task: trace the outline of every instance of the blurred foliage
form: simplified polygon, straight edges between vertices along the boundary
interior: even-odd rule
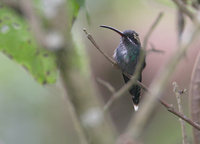
[[[79,10],[83,5],[84,7],[85,1],[86,0],[68,0],[68,4],[67,2],[68,6],[69,11],[68,11],[70,15],[69,19],[71,23],[72,22],[73,23],[78,15]]]
[[[57,144],[77,143],[77,137],[76,133],[73,129],[73,122],[70,117],[65,101],[64,97],[60,88],[53,85],[41,85],[32,79],[32,77],[22,68],[7,57],[4,54],[0,53],[0,80],[1,78],[0,85],[0,144],[52,144],[59,143]]]
[[[1,75],[0,88],[0,118],[1,124],[0,139],[6,143],[24,144],[25,143],[41,143],[45,144],[62,143],[76,143],[77,138],[72,130],[72,121],[70,124],[70,118],[67,114],[68,112],[63,105],[65,105],[64,101],[61,97],[60,90],[56,91],[54,90],[53,86],[49,88],[41,86],[31,80],[29,76],[21,69],[12,62],[0,54],[0,71]],[[15,61],[26,67],[33,76],[41,83],[45,82],[52,83],[56,80],[57,71],[54,54],[38,47],[30,33],[28,26],[24,19],[11,10],[1,6],[0,7],[0,50]],[[87,6],[91,13],[90,14],[95,29],[101,23],[116,25],[120,28],[135,28],[141,32],[146,30],[159,10],[164,10],[157,7],[155,8],[150,5],[146,5],[142,2],[148,3],[159,4],[168,7],[172,7],[174,6],[172,2],[167,0],[135,1],[137,0],[115,1],[107,1],[89,0]],[[156,111],[156,115],[152,115],[153,119],[148,123],[143,138],[145,143],[153,144],[158,143],[168,144],[169,143],[181,143],[181,133],[178,119],[167,113],[166,111],[159,107],[159,111]],[[70,8],[71,14],[71,20],[73,20],[77,17],[79,9],[84,5],[84,1],[80,0],[67,0],[71,4]],[[124,112],[117,104],[120,110],[116,112],[116,116],[114,120],[119,122],[124,128],[128,121],[122,121],[130,115],[131,115],[129,111]],[[102,61],[102,59],[98,59],[99,52],[92,53],[92,50],[88,48],[91,54],[95,59],[96,70],[99,75],[100,71],[109,71],[114,72],[102,65],[98,65],[97,61]],[[174,25],[173,20],[173,14],[169,11],[167,11],[162,27],[166,29],[167,28],[171,30],[171,25]],[[113,80],[120,79],[113,74],[108,75],[108,73],[104,73],[105,76],[113,77]],[[77,46],[76,50],[77,54],[82,55],[81,47]],[[75,37],[79,40],[84,37],[77,37],[77,31],[82,31],[79,29],[74,27],[76,33]],[[85,27],[82,18],[77,25],[81,25],[81,27]],[[101,36],[102,43],[98,42],[102,45],[107,42],[104,42],[105,35]],[[99,34],[94,30],[89,30],[96,36]],[[51,75],[46,75],[47,70],[51,71]],[[112,40],[109,44],[104,47],[111,47]],[[150,76],[153,71],[153,67],[148,75]],[[131,15],[131,16],[127,23],[127,16]],[[159,34],[157,42],[161,41]],[[125,107],[127,103],[120,102]],[[189,133],[191,136],[191,127],[189,127]],[[40,0],[35,0],[38,5]],[[162,28],[160,32],[162,36],[163,34]],[[122,113],[126,113],[127,115],[123,116]],[[35,55],[37,51],[39,55]],[[48,57],[44,57],[47,53]],[[149,66],[151,61],[149,61],[148,66]],[[94,13],[95,10],[99,12]],[[73,57],[74,60],[78,60]],[[84,61],[79,62],[84,63]]]
[[[168,7],[173,7],[174,5],[172,1],[166,0],[153,0],[157,3],[159,3],[164,5]]]
[[[30,28],[24,19],[11,10],[7,8],[1,4],[0,15],[0,50],[10,58],[16,61],[21,64],[24,68],[28,70],[38,82],[44,84],[49,83],[53,83],[56,81],[57,73],[56,59],[54,53],[39,47],[36,43],[33,37],[29,31]],[[69,6],[70,20],[71,21],[73,22],[76,18],[78,14],[80,7],[84,5],[84,0],[71,0],[69,1],[68,2]],[[36,6],[37,5],[41,2],[39,0],[35,1],[34,1]]]
[[[22,66],[28,70],[39,83],[53,83],[56,81],[57,73],[57,68],[54,54],[53,53],[39,47],[38,46],[35,41],[33,37],[29,31],[29,28],[27,24],[24,19],[23,19],[14,12],[6,7],[1,5],[0,14],[0,50],[5,54],[22,65]]]

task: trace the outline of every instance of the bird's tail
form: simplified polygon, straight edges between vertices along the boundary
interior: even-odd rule
[[[138,109],[139,100],[140,100],[141,87],[136,84],[134,84],[129,91],[129,93],[132,95],[133,105],[136,112]],[[123,74],[123,77],[126,84],[129,80],[130,80],[127,76]],[[138,79],[141,83],[142,78],[142,74],[140,74],[138,78]]]

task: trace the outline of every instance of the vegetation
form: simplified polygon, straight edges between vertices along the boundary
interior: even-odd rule
[[[199,105],[199,60],[200,54],[196,58],[196,62],[184,67],[184,69],[179,74],[184,81],[187,76],[184,72],[193,67],[193,72],[187,77],[191,77],[190,84],[187,85],[178,80],[178,76],[174,78],[178,66],[180,66],[183,59],[194,59],[194,53],[191,57],[190,50],[194,44],[198,42],[200,28],[199,13],[199,5],[198,1],[176,0],[167,0],[145,1],[139,2],[127,0],[123,2],[115,1],[104,1],[62,0],[55,1],[51,0],[21,0],[17,1],[13,0],[0,0],[0,49],[10,60],[6,59],[3,55],[0,56],[2,68],[0,72],[1,81],[0,86],[0,125],[2,130],[0,130],[0,143],[18,143],[22,144],[43,143],[51,144],[55,143],[108,144],[117,143],[121,144],[144,143],[180,143],[187,144],[191,143],[200,144]],[[133,76],[123,73],[131,79],[128,83],[117,89],[118,85],[114,84],[109,80],[103,81],[109,77],[113,80],[120,79],[118,75],[116,77],[114,69],[120,69],[115,61],[109,56],[106,43],[108,42],[112,45],[114,37],[104,33],[100,39],[96,37],[99,35],[91,27],[96,27],[104,23],[113,23],[118,26],[132,25],[133,20],[138,30],[145,31],[141,40],[143,50],[142,57],[147,56],[147,70],[143,75],[149,75],[144,77],[142,83],[136,80],[137,73]],[[139,106],[140,108],[138,112],[134,112],[129,98],[126,98],[127,102],[123,101],[124,95],[130,89],[133,84],[138,84],[143,90],[142,101]],[[150,62],[158,63],[160,61],[152,58],[152,54],[161,58],[168,53],[171,42],[168,38],[177,33],[177,44],[173,54],[168,55],[166,63],[158,65],[161,67],[152,78],[151,71],[154,71],[155,65],[148,66]],[[163,31],[162,27],[172,23],[162,20],[168,12],[169,16],[166,20],[171,21],[176,10],[176,33],[172,29]],[[153,44],[160,40],[159,38],[168,35],[159,47]],[[105,3],[100,11],[95,10],[98,6],[94,3]],[[96,75],[101,75],[96,84],[92,73],[94,73],[96,80]],[[105,71],[108,66],[111,74],[106,73],[102,75],[100,73]],[[159,103],[166,109],[156,110]],[[168,96],[175,95],[176,99],[163,97],[163,95]],[[97,86],[99,84],[103,86],[102,91],[100,92]],[[99,97],[102,95],[111,95],[109,98]],[[169,88],[171,81],[177,81]],[[155,6],[159,6],[159,11],[154,10]],[[120,20],[112,20],[119,15]],[[154,40],[151,39],[155,31],[156,34]],[[106,66],[102,66],[102,62],[109,64]],[[92,9],[88,9],[88,5],[92,5]],[[177,126],[178,118],[181,126]],[[116,112],[120,117],[115,118]],[[9,66],[13,68],[7,72]],[[105,104],[101,98],[105,98]],[[144,80],[150,78],[149,82]],[[190,108],[190,115],[187,113]],[[6,74],[8,78],[3,78]],[[121,104],[116,104],[122,100]],[[115,105],[118,109],[114,110]],[[173,14],[170,12],[173,8]],[[138,63],[138,67],[142,66]],[[189,100],[184,96],[188,96]],[[188,107],[186,103],[190,103]]]

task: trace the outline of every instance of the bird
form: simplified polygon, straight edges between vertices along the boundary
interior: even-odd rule
[[[133,30],[126,30],[122,32],[117,29],[110,26],[102,25],[100,27],[109,29],[117,33],[121,36],[120,39],[120,41],[118,47],[115,49],[113,57],[122,72],[123,78],[126,84],[130,79],[124,73],[131,75],[134,75],[138,62],[139,64],[140,55],[143,50],[141,47],[141,45],[138,33],[137,33]],[[132,96],[133,106],[134,110],[137,111],[139,107],[138,105],[140,100],[141,94],[141,88],[139,85],[135,84],[132,84],[134,85],[130,88],[129,92]],[[139,71],[139,75],[137,79],[137,80],[141,82],[142,80],[142,72],[146,65],[145,57],[144,55],[144,59]]]

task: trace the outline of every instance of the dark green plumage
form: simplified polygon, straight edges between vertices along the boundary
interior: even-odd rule
[[[100,26],[102,27],[110,29],[116,32],[121,35],[119,46],[116,49],[113,56],[115,60],[123,72],[127,73],[133,76],[136,69],[137,63],[138,63],[141,50],[141,46],[140,41],[138,35],[135,31],[131,30],[127,30],[123,32],[121,32],[118,30],[108,26]],[[137,110],[140,98],[140,94],[141,88],[137,85],[135,83],[129,91],[132,96],[133,104],[134,104],[134,108]],[[142,70],[144,69],[145,65],[145,60],[140,70],[138,79],[141,83],[142,77]],[[123,74],[123,77],[126,84],[129,80],[129,78]]]

